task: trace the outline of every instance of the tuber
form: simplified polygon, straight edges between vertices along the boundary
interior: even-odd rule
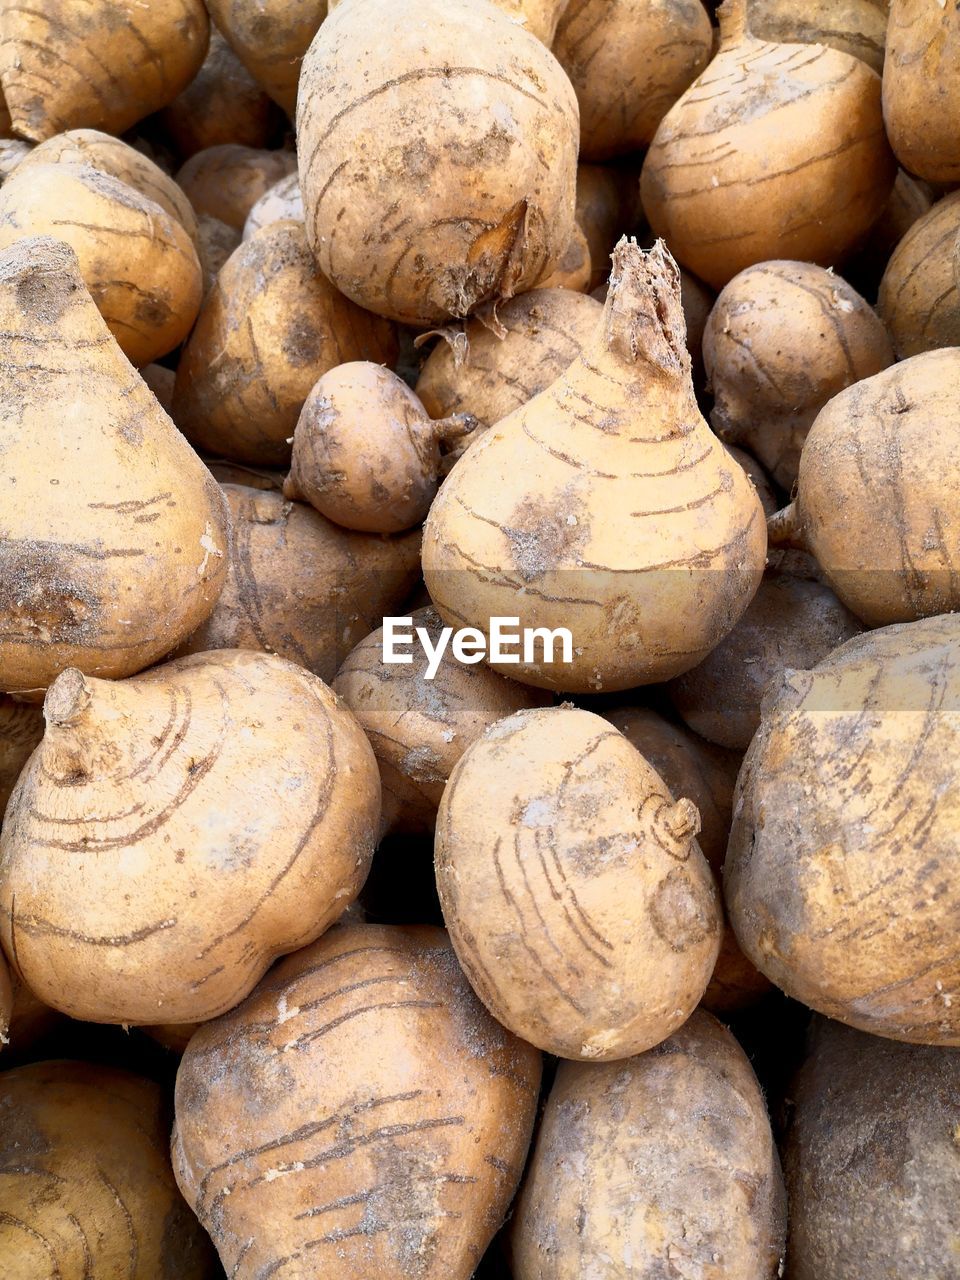
[[[10,795],[22,769],[43,735],[43,716],[38,706],[27,703],[20,703],[0,692],[0,824]]]
[[[198,215],[207,214],[242,232],[248,214],[258,199],[280,180],[296,170],[296,155],[290,150],[265,150],[229,143],[209,147],[192,155],[177,173],[176,180],[185,192]]]
[[[298,0],[294,5],[285,0],[258,0],[254,5],[245,0],[208,0],[211,17],[250,74],[290,117],[294,114],[302,59],[327,13],[327,0]]]
[[[291,173],[268,189],[253,205],[246,219],[243,230],[243,238],[247,239],[254,233],[270,223],[285,220],[293,220],[303,223],[304,219],[303,203],[299,183],[299,176],[295,173]]]
[[[748,0],[747,12],[752,33],[765,41],[814,43],[840,50],[860,59],[879,73],[883,72],[887,21],[888,0]]]
[[[960,190],[938,201],[909,227],[892,254],[880,284],[878,309],[890,332],[900,359],[938,348],[960,346],[960,284],[955,273],[956,244],[960,233],[960,195]]]
[[[883,78],[883,110],[888,137],[901,165],[915,176],[942,184],[960,183],[960,131],[957,126],[960,112],[960,8],[946,0],[891,0]]]

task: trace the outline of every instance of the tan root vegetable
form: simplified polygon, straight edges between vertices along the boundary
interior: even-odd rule
[[[568,628],[572,637],[572,662],[546,662],[540,648],[505,673],[531,683],[570,691],[615,690],[661,681],[695,665],[732,629],[760,582],[766,551],[762,509],[753,486],[700,417],[692,387],[677,267],[660,244],[647,254],[625,240],[615,251],[612,284],[598,330],[581,355],[552,386],[481,437],[460,459],[439,492],[426,524],[423,557],[425,580],[436,607],[447,622],[488,630],[491,618],[519,616],[521,627]]]
[[[492,0],[492,3],[518,25],[535,35],[549,48],[553,44],[559,19],[569,0]],[[345,0],[329,0],[327,11],[331,11]]]
[[[229,143],[258,148],[267,147],[276,133],[282,118],[275,105],[242,64],[219,31],[212,29],[208,54],[196,77],[160,114],[159,122],[181,156],[188,157],[208,148]]]
[[[813,1052],[791,1088],[791,1119],[783,1155],[791,1222],[787,1254],[790,1280],[818,1280],[842,1276],[846,1280],[874,1280],[881,1275],[909,1277],[913,1280],[940,1280],[956,1271],[953,1217],[960,1188],[960,1155],[957,1144],[957,1112],[960,1101],[960,1056],[933,1048],[899,1044],[863,1034],[832,1022],[818,1020]]]
[[[798,546],[814,555],[838,597],[868,626],[881,626],[960,608],[960,587],[954,562],[960,534],[960,348],[947,348],[917,355],[838,394],[820,413],[803,448],[795,501],[769,521],[772,545]]]
[[[726,903],[741,946],[754,963],[788,994],[828,1016],[875,1034],[917,1042],[960,1045],[960,1003],[954,997],[960,978],[956,941],[957,892],[952,872],[960,799],[955,767],[958,736],[955,708],[960,688],[955,662],[960,636],[960,617],[947,615],[869,633],[848,642],[812,671],[790,675],[778,697],[770,701],[744,764],[725,870]]]
[[[823,45],[769,43],[752,37],[746,26],[746,0],[726,0],[720,11],[722,43],[718,55],[662,120],[643,165],[641,188],[644,209],[654,233],[664,237],[680,262],[713,287],[721,288],[744,268],[771,259],[794,259],[832,265],[854,248],[882,213],[895,180],[896,163],[884,136],[879,76],[862,61]]]
[[[153,363],[140,370],[141,377],[154,394],[165,413],[169,414],[171,410],[173,391],[175,380],[175,371],[159,364]]]
[[[903,168],[921,178],[943,184],[960,183],[960,130],[956,127],[960,103],[960,9],[946,0],[891,0],[883,81],[883,111],[890,142]]]
[[[281,492],[286,474],[281,470],[253,467],[224,460],[208,460],[207,464],[212,474],[221,485],[235,485],[245,488]]]
[[[30,153],[33,148],[29,143],[20,140],[2,138],[0,142],[0,182],[5,181],[14,170]]]
[[[127,184],[87,165],[58,164],[32,165],[29,160],[20,165],[0,188],[0,252],[27,236],[52,235],[70,245],[76,254],[83,280],[124,354],[135,364],[147,364],[182,343],[192,327],[201,303],[201,270],[194,245],[183,225],[162,207]]]
[[[776,513],[780,505],[780,501],[775,492],[773,484],[762,467],[753,456],[741,449],[734,446],[726,446],[727,452],[745,471],[753,484],[766,516]]]
[[[318,274],[300,224],[286,221],[270,224],[239,246],[221,270],[215,286],[207,298],[178,365],[173,414],[179,427],[198,448],[242,462],[281,466],[290,458],[290,443],[302,406],[317,379],[334,366],[353,359],[390,362],[396,350],[392,327],[358,308]]]
[[[563,1058],[622,1059],[659,1043],[685,1021],[706,990],[718,953],[722,921],[716,886],[695,838],[701,822],[695,806],[687,797],[673,801],[664,782],[622,734],[593,713],[567,707],[518,712],[494,725],[464,753],[452,772],[438,811],[435,850],[438,893],[453,945],[474,989],[497,1019],[528,1042]]]
[[[0,326],[5,334],[5,359],[0,365],[0,400],[5,404],[3,473],[0,477],[0,690],[41,692],[66,665],[106,677],[125,676],[157,661],[203,621],[214,606],[225,577],[229,519],[218,487],[119,349],[81,281],[75,256],[66,245],[47,238],[32,238],[0,253]]]
[[[208,214],[241,231],[251,209],[260,197],[281,179],[296,170],[296,155],[291,150],[265,150],[229,143],[206,148],[190,157],[177,173],[176,180],[186,193],[197,214]]]
[[[242,238],[239,231],[216,218],[202,213],[198,219],[198,235],[197,250],[202,272],[204,298],[208,295],[215,284],[221,270],[230,256],[238,248]]]
[[[753,35],[768,41],[814,43],[838,49],[862,60],[879,73],[883,72],[888,0],[748,0],[748,15]]]
[[[254,1280],[265,1275],[335,1276],[337,1280],[469,1280],[511,1202],[529,1146],[540,1080],[540,1056],[493,1021],[473,996],[441,929],[362,926],[337,926],[318,943],[283,961],[239,1009],[199,1031],[187,1048],[177,1078],[173,1164],[182,1191],[217,1245],[225,1270],[237,1280]]]
[[[603,714],[628,739],[665,783],[674,798],[686,797],[694,803],[702,819],[697,841],[718,882],[721,876],[731,822],[734,791],[740,763],[739,754],[719,748],[649,709],[637,707],[622,707]],[[718,1014],[727,1014],[749,1007],[771,990],[771,985],[743,955],[729,926],[725,926],[720,951],[702,1005]]]
[[[382,831],[433,834],[438,806],[451,771],[464,752],[493,724],[521,709],[543,705],[549,696],[502,677],[483,665],[463,664],[445,650],[431,679],[427,679],[428,660],[422,649],[414,646],[412,664],[389,664],[384,661],[384,631],[381,627],[362,640],[344,661],[332,686],[364,728],[379,762],[383,795]],[[437,613],[430,607],[414,611],[410,629],[423,628],[436,649],[443,625]]]
[[[124,682],[99,681],[68,669],[49,689],[45,703],[46,733],[12,796],[0,839],[0,938],[30,987],[41,999],[81,1020],[137,1024],[206,1020],[231,1008],[249,992],[276,957],[313,941],[340,915],[365,882],[379,820],[379,775],[364,733],[325,685],[304,670],[273,655],[228,651],[183,658]]]
[[[598,1064],[561,1063],[546,1106],[542,1124],[511,1227],[510,1246],[515,1280],[583,1280],[588,1276],[682,1277],[686,1280],[775,1280],[783,1250],[787,1214],[783,1182],[762,1092],[748,1060],[732,1034],[708,1014],[699,1011],[662,1046],[622,1063]]]
[[[589,244],[585,234],[581,228],[575,225],[571,239],[566,249],[551,271],[540,280],[537,287],[542,289],[563,288],[585,293],[589,290],[593,270]]]
[[[193,1023],[170,1023],[141,1028],[143,1032],[169,1052],[181,1057],[190,1041],[199,1024]]]
[[[231,510],[233,533],[226,584],[212,615],[177,652],[182,654],[236,648],[275,652],[329,681],[353,645],[403,604],[419,578],[419,531],[390,539],[348,532],[335,526],[304,504],[285,501],[280,493],[229,484],[223,488]]]
[[[264,226],[276,221],[289,220],[304,221],[304,212],[298,173],[291,173],[277,183],[258,199],[249,212],[243,230],[243,238],[246,239]]]
[[[302,59],[327,13],[327,0],[301,0],[293,6],[285,0],[260,0],[252,5],[245,0],[211,0],[208,6],[213,20],[251,75],[291,118],[294,113]]]
[[[5,1280],[123,1276],[127,1280],[152,1280],[173,1275],[180,1280],[213,1280],[216,1262],[210,1243],[179,1194],[170,1165],[168,1145],[169,1115],[163,1091],[158,1084],[111,1067],[61,1061],[31,1064],[3,1073],[0,1100],[0,1249]]]
[[[350,362],[331,369],[318,380],[304,404],[295,430],[290,474],[284,488],[285,497],[307,501],[324,516],[347,529],[387,534],[400,532],[420,524],[427,515],[439,483],[445,459],[469,444],[478,421],[466,413],[439,420],[431,420],[419,399],[399,377],[381,365],[368,362]]]
[[[31,704],[18,703],[6,695],[0,693],[0,823],[2,823],[4,809],[18,777],[33,750],[39,743],[43,735],[43,717],[39,708]]]
[[[908,229],[889,261],[880,286],[878,308],[891,333],[899,356],[904,358],[937,348],[960,346],[960,283],[955,275],[956,246],[960,231],[960,194],[959,190],[938,201]]]
[[[152,0],[147,6],[119,7],[111,0],[80,3],[75,0],[51,0],[35,8],[7,2],[0,5],[0,83],[16,134],[37,142],[76,127],[102,128],[117,135],[171,101],[190,83],[206,56],[209,32],[208,12],[201,0]]]
[[[789,492],[796,479],[802,445],[818,413],[839,391],[892,365],[896,356],[882,321],[861,296],[840,277],[811,263],[774,261],[749,268],[734,278],[721,293],[704,330],[703,352],[707,378],[715,399],[710,422],[723,440],[750,448],[779,485]]]
[[[600,160],[642,149],[650,143],[663,116],[706,65],[712,54],[713,37],[710,19],[700,0],[569,0],[559,24],[553,50],[570,78],[579,100],[581,124],[581,156],[587,160]]]
[[[36,1052],[40,1044],[61,1028],[64,1021],[63,1015],[44,1004],[26,986],[13,970],[10,974],[12,993],[12,1010],[8,1032],[8,1037],[12,1051],[19,1055]]]
[[[608,278],[611,254],[617,242],[624,233],[631,230],[633,203],[627,189],[630,183],[628,176],[615,169],[593,164],[579,164],[577,172],[576,221],[586,237],[589,246],[592,269],[590,288],[596,288]]]
[[[477,306],[525,291],[554,269],[570,241],[574,225],[578,111],[572,87],[554,58],[538,39],[488,4],[465,0],[349,0],[329,15],[304,60],[297,114],[297,136],[308,239],[323,273],[356,303],[396,320],[422,326],[469,314]],[[423,101],[440,93],[444,106],[428,129],[424,126]],[[429,59],[424,63],[424,31],[430,31]]]
[[[462,334],[451,334],[437,344],[425,362],[416,386],[416,393],[433,418],[443,418],[458,413],[472,413],[484,426],[494,425],[553,383],[572,363],[595,332],[603,309],[595,300],[569,290],[537,289],[508,301],[496,310],[496,324],[492,316],[474,317],[467,322]]]

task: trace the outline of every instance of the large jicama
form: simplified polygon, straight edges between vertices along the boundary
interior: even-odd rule
[[[123,682],[96,680],[69,669],[52,685],[45,700],[46,733],[14,790],[0,837],[0,941],[33,991],[46,1002],[81,1020],[141,1024],[203,1020],[229,1010],[247,994],[277,956],[306,945],[338,918],[363,886],[379,823],[379,778],[375,758],[359,725],[320,680],[293,664],[268,654],[228,651],[183,658]]]
[[[878,308],[891,333],[899,356],[903,358],[939,348],[960,346],[960,282],[955,273],[956,247],[960,232],[960,191],[938,201],[909,228],[891,256],[880,285]]]
[[[953,872],[960,824],[960,785],[956,767],[960,730],[956,709],[960,698],[960,616],[950,614],[855,637],[812,671],[789,675],[778,695],[771,697],[741,773],[725,872],[726,902],[739,942],[752,961],[786,993],[829,1016],[874,1034],[910,1041],[960,1046],[960,965],[955,928],[960,894]]]
[[[960,179],[960,12],[954,0],[891,0],[883,81],[883,110],[890,141],[900,163],[913,174],[936,183],[956,184]]]
[[[797,259],[831,266],[854,248],[882,213],[896,177],[896,163],[884,133],[879,75],[858,59],[825,45],[777,44],[754,39],[746,24],[746,0],[726,0],[719,10],[722,42],[718,55],[662,120],[644,161],[641,188],[644,209],[654,231],[665,238],[681,264],[718,289],[745,267],[771,259]]]
[[[245,0],[209,0],[208,7],[213,20],[250,74],[292,118],[295,110],[302,59],[327,13],[327,0],[299,0],[292,4],[287,0],[258,0],[254,5]]]
[[[0,255],[0,328],[4,329],[6,358],[0,366],[0,398],[5,406],[0,507],[0,690],[41,692],[67,665],[104,677],[123,676],[142,669],[169,652],[210,614],[227,573],[228,515],[217,485],[121,352],[82,283],[74,254],[65,244],[45,238],[23,240]]]
[[[303,62],[297,113],[297,137],[308,240],[323,273],[356,303],[397,320],[425,325],[467,315],[478,305],[525,291],[551,271],[567,248],[573,232],[579,115],[574,91],[558,63],[540,41],[485,0],[347,0],[327,18]],[[441,108],[432,112],[426,107],[435,97]]]
[[[841,50],[864,61],[878,73],[883,72],[887,20],[888,0],[748,0],[748,15],[751,28],[756,36],[768,41],[815,43]]]
[[[702,419],[693,394],[677,266],[660,244],[647,254],[623,240],[615,252],[611,288],[595,336],[572,366],[549,388],[484,435],[459,460],[437,496],[426,525],[423,556],[425,580],[436,608],[448,623],[489,631],[492,618],[520,617],[521,628],[568,629],[573,643],[569,661],[551,663],[540,648],[502,670],[515,678],[563,691],[616,690],[664,680],[695,665],[730,631],[749,602],[762,576],[766,550],[762,508],[751,482]]]
[[[507,1210],[527,1155],[540,1084],[540,1055],[501,1028],[474,998],[443,932],[437,929],[338,925],[318,943],[281,962],[239,1009],[197,1032],[186,1049],[177,1079],[173,1160],[180,1188],[217,1245],[226,1272],[237,1280],[323,1276],[335,1280],[469,1280]]]

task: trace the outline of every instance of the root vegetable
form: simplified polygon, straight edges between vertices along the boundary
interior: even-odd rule
[[[538,282],[538,289],[563,288],[585,293],[589,290],[593,267],[589,245],[586,237],[580,226],[575,226],[568,246],[552,270]]]
[[[243,238],[247,239],[254,233],[270,223],[285,220],[304,222],[304,212],[298,174],[292,173],[277,183],[258,199],[249,212],[243,230]]]
[[[569,707],[518,712],[494,725],[463,754],[451,774],[438,811],[435,852],[438,893],[453,945],[474,989],[496,1018],[521,1038],[559,1057],[588,1060],[625,1058],[661,1042],[686,1020],[705,992],[717,957],[722,921],[716,886],[695,840],[701,821],[690,799],[673,800],[663,780],[623,736],[597,715]]]
[[[879,73],[883,72],[887,21],[887,0],[748,0],[748,15],[752,32],[763,40],[782,43],[814,43],[840,50],[860,59]]]
[[[469,444],[478,422],[470,415],[460,414],[434,421],[404,381],[383,366],[367,362],[349,362],[329,370],[317,382],[305,402],[295,430],[290,474],[283,490],[286,498],[307,501],[322,515],[347,529],[386,534],[402,532],[422,523],[436,493],[446,457]]]
[[[490,317],[470,318],[463,331],[437,344],[426,360],[416,385],[417,394],[432,418],[444,418],[457,413],[471,413],[485,427],[500,421],[552,384],[570,366],[595,333],[603,308],[593,299],[566,289],[534,290],[513,299],[497,309],[496,326]]]
[[[226,583],[211,617],[180,647],[179,654],[238,648],[278,653],[329,682],[352,646],[404,603],[419,578],[419,531],[391,539],[351,533],[331,524],[306,505],[285,501],[280,493],[229,484],[224,486],[232,517],[233,534]]]
[[[549,48],[553,44],[556,33],[557,24],[563,11],[567,7],[568,0],[491,0],[495,7],[507,15],[510,20],[535,35]],[[328,11],[332,11],[345,0],[329,0]]]
[[[212,1247],[179,1194],[170,1165],[168,1108],[160,1085],[118,1069],[79,1062],[40,1062],[5,1072],[0,1097],[0,1245],[5,1280],[36,1280],[40,1277],[122,1276],[131,1280],[153,1280],[168,1275],[183,1280],[213,1280],[215,1263]]]
[[[532,35],[487,4],[468,0],[351,0],[331,13],[304,58],[297,114],[297,136],[308,241],[324,274],[356,303],[395,320],[423,326],[467,315],[481,304],[521,294],[554,269],[570,241],[574,225],[578,111],[572,87],[551,53]],[[430,126],[424,126],[423,96],[441,93],[444,106]],[[424,63],[423,32],[430,31],[429,55]],[[369,242],[376,228],[376,251]]]
[[[383,795],[383,833],[433,834],[438,806],[451,771],[464,752],[494,723],[521,709],[544,705],[548,696],[503,677],[483,666],[462,664],[445,652],[432,679],[426,679],[427,658],[415,650],[411,665],[388,664],[383,661],[383,628],[378,628],[358,644],[344,661],[332,686],[364,728],[379,762]],[[422,608],[411,614],[413,628],[423,627],[436,647],[443,624],[433,608]]]
[[[810,672],[790,674],[778,696],[770,700],[741,772],[725,871],[726,902],[743,951],[778,986],[813,1009],[876,1035],[916,1042],[960,1045],[958,1006],[951,996],[960,980],[955,927],[957,895],[952,872],[960,805],[955,766],[958,738],[956,706],[960,685],[955,667],[960,621],[954,614],[865,634],[848,642]]]
[[[882,321],[857,292],[838,276],[808,262],[771,262],[752,267],[735,277],[721,293],[705,326],[703,348],[705,369],[715,399],[710,422],[723,440],[748,447],[782,488],[789,491],[796,481],[802,445],[817,414],[837,392],[894,364],[895,355]]]
[[[396,350],[392,327],[361,310],[332,287],[318,272],[309,251],[301,224],[285,221],[268,225],[239,246],[221,270],[215,286],[207,297],[179,363],[174,398],[174,419],[193,444],[212,455],[254,464],[282,466],[289,461],[295,426],[306,397],[319,377],[334,366],[351,360],[391,361]]]
[[[154,363],[144,367],[140,372],[142,378],[147,385],[154,394],[165,413],[169,414],[171,410],[173,391],[175,380],[175,371],[159,364]]]
[[[0,1052],[9,1042],[9,1030],[13,1006],[13,996],[8,969],[1,953],[0,955]]]
[[[803,448],[794,503],[770,520],[771,544],[797,546],[813,554],[840,600],[868,626],[882,626],[960,608],[960,587],[954,563],[960,532],[960,349],[949,348],[920,354],[841,392],[819,413]]]
[[[662,120],[644,162],[641,185],[644,210],[655,234],[664,237],[681,264],[718,290],[744,268],[770,259],[794,259],[830,266],[854,249],[883,211],[896,177],[896,164],[884,134],[878,75],[857,58],[821,45],[769,43],[754,38],[746,28],[746,0],[727,0],[720,11],[722,41],[719,53]]]
[[[775,1280],[782,1255],[787,1218],[783,1183],[763,1096],[747,1058],[730,1032],[708,1014],[699,1011],[661,1047],[624,1062],[591,1065],[561,1062],[547,1106],[511,1228],[510,1239],[514,1280],[580,1280],[587,1276],[683,1276],[685,1280]]]
[[[242,232],[247,217],[254,204],[279,181],[296,170],[296,156],[293,151],[257,149],[231,143],[207,148],[191,156],[177,173],[176,180],[185,192],[198,215],[207,214]]]
[[[960,182],[960,132],[957,127],[957,116],[960,109],[960,13],[955,4],[918,0],[891,0],[883,81],[883,109],[887,131],[898,160],[910,173],[933,182],[947,184]]]
[[[524,661],[505,670],[512,677],[545,687],[574,691],[613,691],[661,681],[695,666],[734,626],[758,586],[767,552],[761,507],[753,486],[700,417],[692,387],[677,267],[660,244],[647,254],[624,240],[615,252],[612,284],[598,330],[579,358],[551,387],[486,433],[460,459],[437,495],[425,528],[423,559],[425,580],[435,606],[447,622],[487,629],[491,618],[519,616],[521,627],[568,628],[573,640],[573,662]]]
[[[773,484],[762,467],[752,455],[741,449],[734,446],[726,446],[728,453],[744,470],[753,484],[766,516],[772,515],[779,509],[780,501],[775,492]]]
[[[11,970],[12,1008],[8,1031],[8,1036],[11,1052],[20,1057],[27,1053],[35,1054],[42,1051],[43,1043],[59,1030],[64,1022],[63,1015],[42,1003],[15,972]]]
[[[581,154],[585,160],[602,160],[643,149],[650,143],[664,115],[707,64],[712,54],[713,36],[710,20],[700,0],[570,0],[561,17],[553,50],[574,86],[580,106]]]
[[[0,694],[0,824],[8,800],[19,775],[33,750],[38,745],[43,734],[43,719],[40,709],[36,705],[19,703],[4,694]]]
[[[29,155],[32,149],[31,144],[15,139],[0,138],[0,182],[5,181],[25,157]]]
[[[252,6],[245,0],[210,0],[209,8],[212,19],[254,79],[290,117],[294,115],[302,59],[327,13],[327,0],[300,0],[292,6],[285,0],[260,0]]]
[[[119,134],[172,100],[190,83],[202,64],[208,49],[209,21],[203,0],[153,0],[134,9],[111,0],[50,0],[42,6],[28,7],[7,1],[0,6],[0,83],[16,134],[38,142],[75,127],[91,127]]]
[[[960,195],[959,191],[938,201],[910,227],[893,253],[880,284],[878,308],[891,333],[899,356],[904,358],[938,348],[960,346],[960,283],[955,274],[956,246],[960,231]]]
[[[617,170],[599,165],[579,164],[577,172],[576,207],[576,222],[587,238],[592,267],[590,289],[596,288],[606,280],[609,272],[611,254],[621,236],[632,229],[632,202],[627,193],[628,176]]]
[[[241,243],[241,234],[234,228],[216,218],[203,214],[198,219],[198,235],[197,250],[202,272],[204,299],[210,292],[216,283],[220,272],[229,258]]]
[[[0,838],[0,938],[32,990],[50,1005],[83,1020],[130,1024],[207,1020],[233,1007],[250,991],[276,957],[316,940],[358,893],[369,869],[379,818],[380,792],[376,761],[360,727],[324,684],[302,669],[272,655],[229,651],[185,657],[123,682],[100,681],[68,669],[49,689],[45,703],[46,733],[14,791]]]
[[[81,281],[76,259],[68,246],[47,238],[25,239],[0,254],[0,326],[6,334],[7,357],[0,367],[0,399],[6,406],[0,525],[0,690],[39,692],[67,665],[112,679],[147,667],[177,646],[211,612],[225,579],[228,530],[226,506],[216,484],[118,348]]]
[[[211,472],[221,485],[235,485],[244,488],[281,492],[285,478],[284,471],[267,468],[251,467],[223,460],[208,460],[207,464]]]
[[[217,1245],[225,1270],[239,1280],[274,1274],[337,1276],[337,1280],[410,1280],[468,1280],[507,1210],[529,1146],[540,1080],[540,1055],[499,1027],[475,999],[441,929],[339,925],[316,944],[279,964],[240,1009],[197,1032],[185,1052],[177,1079],[173,1160],[180,1188]]]

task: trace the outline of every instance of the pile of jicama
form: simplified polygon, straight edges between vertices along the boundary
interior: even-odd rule
[[[947,0],[76,0],[0,3],[0,1277],[27,1280],[960,1280],[960,5]]]

